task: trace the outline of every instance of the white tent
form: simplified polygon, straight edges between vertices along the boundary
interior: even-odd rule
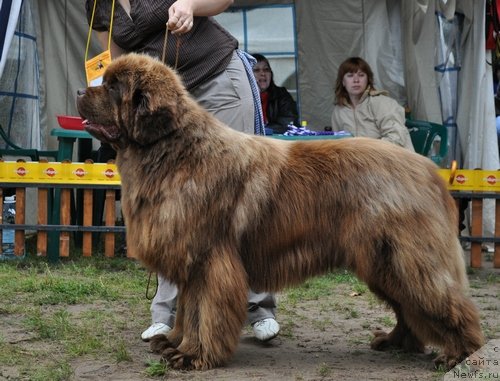
[[[364,57],[372,66],[379,85],[390,91],[392,96],[409,106],[414,118],[442,123],[446,120],[443,116],[442,105],[446,106],[442,89],[443,75],[435,69],[440,63],[441,39],[437,16],[451,19],[458,13],[463,15],[463,27],[458,44],[462,57],[454,57],[460,67],[457,72],[456,113],[455,120],[458,138],[462,149],[458,149],[454,158],[459,160],[465,168],[499,169],[492,87],[492,75],[487,52],[485,48],[485,1],[413,1],[381,0],[377,1],[350,1],[348,6],[341,6],[344,2],[316,1],[296,1],[299,55],[299,90],[302,101],[303,118],[316,121],[319,126],[329,124],[329,111],[333,102],[332,86],[339,63],[346,57],[356,55]]]
[[[296,12],[296,34],[298,50],[298,85],[301,115],[313,128],[320,129],[330,124],[329,117],[333,102],[333,84],[338,66],[345,57],[356,55],[364,57],[374,69],[377,85],[390,91],[391,95],[410,108],[414,118],[442,123],[447,120],[442,111],[447,102],[443,99],[443,83],[450,80],[435,70],[443,57],[449,59],[450,55],[442,50],[438,13],[443,20],[452,20],[455,15],[462,15],[463,24],[458,45],[460,57],[453,57],[459,67],[451,81],[456,83],[455,118],[450,125],[454,126],[459,148],[451,147],[456,159],[466,168],[498,169],[499,165],[492,91],[492,74],[489,64],[489,52],[485,50],[485,0],[422,0],[409,2],[397,0],[341,0],[250,1],[236,0],[235,7],[274,3],[294,3]],[[30,136],[28,144],[54,147],[56,143],[49,135],[50,129],[57,125],[55,114],[75,115],[74,96],[76,89],[85,85],[83,60],[88,29],[82,1],[54,0],[49,2],[41,0],[24,0],[24,25],[34,25],[39,57],[29,62],[39,67],[39,105],[39,121],[21,118],[10,128],[16,138]],[[8,98],[2,95],[0,102],[0,123],[7,126],[11,106]],[[0,91],[10,92],[4,87],[12,83],[12,76],[7,73],[0,78]],[[15,39],[8,54],[10,64],[16,63],[18,51]],[[11,0],[13,13],[19,0]],[[95,40],[92,45],[94,52],[99,48]],[[16,20],[12,14],[9,20]]]

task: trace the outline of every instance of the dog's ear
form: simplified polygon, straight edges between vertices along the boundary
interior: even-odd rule
[[[148,145],[160,139],[168,134],[171,128],[173,115],[171,110],[166,106],[153,107],[146,93],[140,90],[135,90],[132,101],[133,105],[134,118],[135,122],[132,128],[131,135],[132,140],[141,145]]]

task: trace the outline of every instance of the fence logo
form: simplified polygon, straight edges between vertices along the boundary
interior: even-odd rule
[[[54,168],[50,167],[48,168],[44,171],[47,176],[51,177],[55,176],[57,172],[56,171]]]
[[[83,177],[88,173],[85,171],[81,168],[77,168],[74,173],[77,177]]]
[[[500,379],[500,339],[496,339],[490,341],[484,346],[463,361],[445,374],[444,381],[463,380],[496,380]]]
[[[107,178],[113,178],[114,176],[114,172],[113,170],[108,168],[109,169],[106,169],[104,173]]]
[[[491,185],[495,185],[497,181],[495,176],[493,175],[489,175],[486,179],[487,183]]]
[[[27,174],[27,170],[23,167],[18,167],[16,170],[17,175],[22,177],[26,175]]]

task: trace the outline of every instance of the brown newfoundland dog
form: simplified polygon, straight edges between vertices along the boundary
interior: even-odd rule
[[[191,98],[175,72],[156,60],[143,55],[129,54],[115,60],[106,71],[103,85],[79,92],[77,101],[79,113],[87,120],[86,129],[98,139],[112,144],[117,151],[117,163],[122,179],[122,206],[127,228],[127,249],[150,269],[178,285],[178,311],[174,329],[166,336],[155,337],[151,345],[176,369],[208,369],[226,363],[236,349],[246,316],[248,289],[276,291],[340,267],[351,270],[381,299],[396,311],[397,324],[391,333],[376,332],[371,347],[378,350],[396,346],[411,351],[422,351],[427,343],[443,348],[436,361],[450,367],[481,347],[483,341],[478,312],[466,293],[468,285],[461,247],[457,238],[457,214],[454,201],[430,160],[389,143],[363,138],[306,142],[292,142],[240,133],[221,123]]]

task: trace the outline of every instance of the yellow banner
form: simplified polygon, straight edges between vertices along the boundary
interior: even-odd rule
[[[478,170],[471,170],[459,169],[455,170],[447,169],[440,169],[439,172],[448,185],[449,190],[463,191],[494,192],[500,192],[500,171],[493,171],[477,169]]]
[[[4,161],[0,163],[0,182],[9,183],[23,183],[82,184],[99,185],[97,184],[121,185],[121,179],[115,164],[99,163],[89,163],[33,162],[22,162]]]
[[[56,184],[60,183],[67,184],[98,184],[121,185],[121,178],[115,164],[99,163],[29,162],[0,161],[0,182],[9,183],[52,183]],[[452,169],[439,169],[438,172],[448,185],[448,189],[456,191],[500,192],[500,171]]]

